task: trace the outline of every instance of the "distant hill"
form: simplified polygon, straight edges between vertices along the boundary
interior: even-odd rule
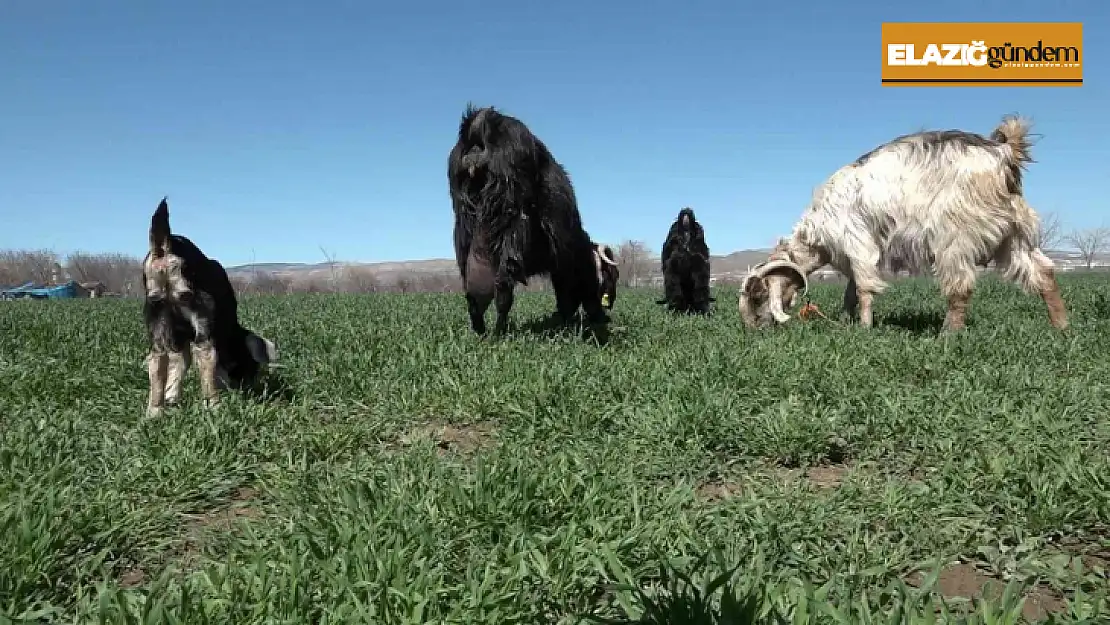
[[[298,263],[257,263],[228,267],[227,271],[230,277],[247,277],[259,273],[266,273],[288,278],[295,282],[303,280],[326,279],[334,272],[339,272],[354,268],[368,270],[379,280],[388,282],[400,276],[418,277],[422,275],[457,275],[457,269],[455,261],[451,259],[428,259],[409,261],[370,263],[325,262],[312,264]]]
[[[368,269],[379,275],[386,275],[403,273],[412,274],[456,274],[457,267],[454,259],[428,259],[418,260],[371,263],[282,263],[256,263],[227,267],[229,275],[245,277],[258,272],[271,273],[295,278],[326,275],[334,270],[358,267]],[[751,265],[761,262],[766,259],[769,249],[739,250],[726,255],[715,255],[710,258],[714,273],[744,271]],[[659,258],[653,258],[650,263],[657,266]]]
[[[355,268],[367,269],[380,279],[389,280],[399,275],[457,275],[457,268],[454,259],[427,259],[419,260],[367,263],[269,263],[257,263],[228,267],[227,271],[232,276],[247,277],[258,272],[275,274],[295,280],[326,277],[333,271]],[[715,275],[746,272],[749,267],[764,261],[770,252],[770,248],[739,250],[726,255],[711,255],[711,267]],[[1052,250],[1046,253],[1056,261],[1072,260],[1076,259],[1076,252]],[[652,267],[658,267],[658,257],[651,260]]]

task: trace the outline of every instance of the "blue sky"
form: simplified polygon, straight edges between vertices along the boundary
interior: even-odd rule
[[[1109,174],[1106,36],[1110,3],[1090,0],[936,0],[926,3],[710,0],[614,2],[495,0],[482,2],[262,1],[9,0],[0,5],[0,247],[145,253],[149,216],[163,195],[169,195],[172,226],[224,263],[324,261],[322,247],[342,261],[371,261],[451,257],[451,216],[445,166],[465,103],[492,104],[525,121],[570,171],[585,225],[595,240],[641,239],[657,250],[680,207],[694,207],[714,254],[767,245],[790,230],[816,185],[838,167],[896,135],[926,128],[960,128],[988,133],[1008,111],[1033,116],[1040,138],[1026,184],[1028,199],[1042,212],[1055,211],[1070,228],[1100,225],[1108,213],[1103,184]],[[882,88],[879,83],[880,25],[884,21],[1084,21],[1085,85],[1080,88]]]

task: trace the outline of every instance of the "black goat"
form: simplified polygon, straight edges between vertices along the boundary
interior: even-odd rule
[[[619,279],[619,270],[616,256],[612,247],[606,244],[594,244],[595,252],[595,263],[599,272],[600,281],[601,303],[604,308],[611,310],[615,304],[617,283]]]
[[[682,209],[671,226],[662,249],[661,258],[665,298],[657,302],[676,312],[709,314],[710,302],[716,301],[710,295],[710,255],[702,226],[697,222],[692,209],[687,207]]]
[[[484,316],[492,300],[498,312],[494,332],[499,335],[506,331],[516,283],[527,284],[528,277],[549,274],[555,292],[557,312],[564,322],[569,321],[581,306],[590,323],[606,323],[610,320],[602,307],[601,283],[605,279],[600,267],[616,263],[599,251],[583,228],[570,178],[543,143],[519,120],[488,107],[478,108],[468,105],[460,124],[458,138],[449,155],[448,168],[449,189],[455,218],[454,239],[456,258],[465,289],[471,326],[478,335],[486,332]]]

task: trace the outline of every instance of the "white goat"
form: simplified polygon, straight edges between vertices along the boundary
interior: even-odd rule
[[[943,328],[949,331],[962,329],[977,275],[976,268],[993,260],[1006,278],[1045,299],[1051,326],[1067,328],[1067,313],[1057,285],[1053,262],[1039,249],[1040,225],[1038,216],[1022,197],[1022,175],[1025,164],[1031,162],[1028,121],[1008,115],[989,137],[956,130],[923,132],[899,137],[839,169],[817,190],[789,239],[781,239],[767,260],[744,281],[738,306],[745,324],[751,327],[787,322],[784,304],[794,306],[799,293],[807,290],[807,276],[828,263],[850,279],[844,295],[844,311],[866,327],[872,326],[872,298],[887,287],[878,270],[884,256],[892,254],[931,265],[949,305]]]

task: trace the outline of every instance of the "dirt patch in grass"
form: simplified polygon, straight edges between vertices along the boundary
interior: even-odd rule
[[[850,468],[844,465],[828,465],[824,466],[811,467],[806,471],[805,476],[808,481],[815,486],[821,489],[829,489],[838,487],[844,480]]]
[[[736,496],[741,492],[741,488],[740,484],[717,478],[700,483],[695,489],[696,496],[701,500],[712,503]]]
[[[1095,554],[1083,554],[1080,556],[1085,568],[1091,570],[1100,570],[1103,577],[1110,578],[1110,549],[1105,549]]]
[[[803,478],[820,490],[837,488],[844,480],[850,469],[848,465],[838,464],[824,465],[814,466],[804,470],[793,468],[780,468],[774,472],[778,478],[785,482],[791,482]]]
[[[977,569],[971,563],[954,563],[942,569],[933,591],[946,599],[962,598],[967,599],[983,598],[996,599],[1002,596],[1005,586],[1004,582]],[[1022,612],[1025,619],[1032,622],[1046,619],[1051,614],[1062,612],[1067,608],[1063,598],[1051,588],[1038,586],[1026,591]],[[905,580],[910,586],[919,587],[923,584],[926,574],[916,571]]]
[[[258,518],[262,516],[262,512],[252,504],[260,497],[258,491],[251,487],[240,487],[233,492],[227,504],[203,513],[192,515],[185,515],[187,535],[192,538],[198,538],[208,531],[217,531],[224,532],[229,531],[234,527],[236,520],[244,518]]]
[[[121,588],[128,589],[136,588],[141,586],[146,582],[147,576],[145,570],[137,565],[126,570],[119,578],[118,582]]]
[[[768,475],[772,478],[788,483],[803,479],[821,490],[837,488],[844,480],[851,467],[841,464],[812,466],[805,470],[796,468],[776,467],[765,467],[756,471],[757,474]],[[736,496],[743,490],[738,480],[713,472],[695,486],[695,493],[699,500],[714,502]]]
[[[851,462],[825,462],[804,468],[791,464],[785,464],[781,462],[767,461],[755,472],[769,476],[773,480],[788,484],[803,480],[820,490],[827,490],[839,487],[845,480],[849,472],[858,466]]]
[[[189,570],[195,569],[201,560],[200,556],[205,546],[210,544],[221,535],[226,535],[234,531],[237,522],[243,519],[256,519],[262,517],[263,513],[256,505],[260,492],[253,487],[243,486],[233,491],[227,503],[202,513],[183,515],[185,521],[184,542],[175,555],[184,569]]]
[[[1084,568],[1089,572],[1095,573],[1106,579],[1110,579],[1110,535],[1104,537],[1101,530],[1093,536],[1085,539],[1083,538],[1067,536],[1055,541],[1055,549],[1070,556],[1080,558]]]
[[[488,446],[496,437],[496,427],[490,422],[479,422],[465,425],[433,422],[412,430],[402,437],[401,445],[411,445],[420,440],[430,439],[434,442],[440,455],[451,453],[467,455],[474,453],[479,449]]]
[[[181,515],[182,520],[181,533],[169,548],[146,561],[122,567],[117,579],[118,584],[125,589],[141,587],[149,581],[152,572],[156,574],[168,565],[175,567],[179,573],[188,573],[199,569],[202,562],[202,554],[206,547],[212,546],[236,531],[236,525],[239,520],[261,518],[264,514],[257,504],[261,494],[254,487],[244,486],[233,491],[225,502],[211,509],[201,512]]]
[[[1027,592],[1025,602],[1023,606],[1023,614],[1028,621],[1038,621],[1047,619],[1049,615],[1065,612],[1067,608],[1064,598],[1051,588],[1038,586]]]

